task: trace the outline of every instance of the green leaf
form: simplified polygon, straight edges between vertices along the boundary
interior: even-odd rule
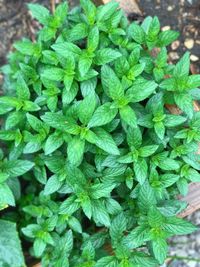
[[[80,131],[79,126],[75,124],[70,121],[69,121],[67,117],[61,114],[57,113],[46,112],[45,115],[41,116],[41,118],[45,123],[53,128],[63,131],[67,131],[66,132],[71,134],[75,134],[75,135],[80,133]]]
[[[142,78],[138,78],[133,84],[133,86],[129,89],[128,89],[126,93],[126,97],[130,100],[129,101],[134,103],[142,101],[147,98],[154,92],[157,87],[157,84],[153,81],[149,81]]]
[[[124,95],[124,91],[121,84],[119,79],[118,78],[115,73],[109,66],[106,65],[102,67],[101,72],[101,76],[102,82],[104,89],[113,100],[116,100],[122,98]]]
[[[28,7],[31,12],[32,16],[38,20],[41,24],[46,25],[48,22],[49,17],[50,13],[49,13],[48,9],[41,5],[37,4],[28,4]]]
[[[179,175],[171,174],[166,173],[166,174],[161,175],[160,178],[161,185],[165,188],[166,188],[171,186],[179,180]]]
[[[78,136],[77,137],[73,137],[71,141],[68,144],[67,150],[68,158],[69,162],[74,165],[77,166],[79,166],[81,163],[83,159],[84,152],[85,146],[85,141],[80,139]]]
[[[115,258],[114,256],[106,256],[108,257],[104,257],[98,260],[96,264],[95,263],[94,267],[116,267],[118,266],[118,262]]]
[[[164,139],[165,131],[165,126],[163,122],[157,122],[154,124],[154,128],[156,133],[158,137],[162,140]]]
[[[44,193],[45,195],[49,195],[57,191],[58,191],[62,184],[61,180],[60,182],[57,175],[54,175],[50,177],[47,182],[44,189]]]
[[[136,178],[138,182],[142,185],[145,181],[147,177],[148,171],[148,166],[145,159],[140,159],[136,162],[134,162],[134,166],[133,166]]]
[[[40,257],[43,253],[46,247],[46,243],[40,238],[36,238],[34,242],[33,247],[34,253],[36,257]]]
[[[174,77],[181,77],[189,75],[190,65],[190,53],[188,52],[187,51],[184,55],[179,61],[176,65],[173,72]]]
[[[136,128],[137,126],[137,120],[134,110],[128,105],[125,106],[121,108],[120,109],[120,114],[122,121],[123,121],[133,128]]]
[[[82,227],[78,219],[72,216],[73,217],[70,217],[68,221],[69,227],[73,230],[78,233],[82,233]]]
[[[15,206],[15,201],[14,196],[11,190],[7,184],[5,183],[1,183],[0,186],[0,204],[1,208],[3,206],[11,205],[9,206]]]
[[[54,133],[47,138],[44,149],[45,153],[45,155],[48,155],[52,153],[56,150],[61,146],[62,146],[62,145],[64,141],[63,137],[60,132],[56,132]]]
[[[82,7],[87,18],[90,24],[93,24],[95,20],[96,12],[96,7],[93,3],[92,1],[88,0],[80,0],[81,7]]]
[[[110,197],[110,193],[111,193],[115,186],[114,185],[110,185],[110,186],[106,184],[100,183],[98,184],[92,185],[90,189],[90,193],[89,193],[91,198],[93,199],[106,198]]]
[[[89,70],[92,65],[93,60],[91,60],[93,59],[87,56],[89,55],[82,54],[84,55],[80,56],[79,60],[78,67],[81,77],[83,77],[87,74]]]
[[[25,81],[22,76],[23,75],[19,75],[17,81],[16,92],[17,90],[17,96],[22,99],[28,100],[30,97],[30,92],[28,87]]]
[[[92,215],[96,223],[99,223],[107,227],[110,227],[110,223],[111,224],[109,215],[106,210],[102,203],[98,200],[91,202],[92,206]]]
[[[156,200],[154,192],[150,185],[148,181],[147,181],[141,185],[139,192],[139,194],[138,198],[139,202],[138,203],[141,208],[141,210],[146,211],[148,211],[151,206],[152,208],[152,205],[156,204]]]
[[[74,42],[85,38],[88,34],[88,26],[84,23],[80,23],[76,24],[74,27],[73,26],[69,32],[68,40],[71,42]]]
[[[99,30],[97,26],[96,26],[92,28],[89,33],[87,43],[87,50],[90,52],[94,52],[97,48],[99,44]]]
[[[182,116],[174,115],[167,115],[164,121],[165,126],[168,127],[175,127],[179,125],[184,123],[184,122],[188,119]]]
[[[139,155],[142,157],[148,157],[155,153],[159,146],[155,145],[147,145],[149,146],[145,146],[139,149]]]
[[[130,249],[134,249],[139,247],[143,245],[148,241],[150,240],[150,230],[149,228],[142,225],[137,227],[133,230],[124,238],[123,243]]]
[[[42,78],[48,79],[54,81],[60,81],[64,79],[64,74],[65,74],[63,69],[55,67],[50,67],[43,69],[43,70],[41,74]]]
[[[156,259],[157,259],[160,264],[163,264],[167,256],[168,248],[168,246],[165,240],[161,238],[159,238],[157,239],[152,241],[152,245],[153,251],[154,254]]]
[[[129,28],[128,31],[129,31],[129,35],[133,38],[133,40],[140,44],[143,44],[145,40],[145,33],[141,26],[137,25],[139,24],[133,23],[132,23]]]
[[[20,267],[25,266],[24,256],[23,255],[21,245],[18,234],[16,229],[16,225],[15,223],[3,220],[0,220],[0,261],[3,267],[4,266],[11,266]]]
[[[119,155],[120,153],[116,144],[111,135],[101,128],[97,128],[99,129],[95,129],[95,131],[94,131],[97,136],[97,140],[96,145],[109,154],[114,155]]]
[[[85,125],[87,125],[90,120],[91,119],[95,109],[96,105],[96,95],[92,92],[86,96],[80,103],[78,107],[78,115],[81,122]]]
[[[114,1],[110,2],[105,5],[100,6],[97,10],[97,20],[98,22],[102,21],[106,21],[106,20],[110,19],[111,16],[116,12],[119,5],[117,2],[112,2]]]
[[[158,164],[159,167],[163,170],[176,170],[180,168],[179,162],[175,160],[169,158],[165,158],[162,162],[162,159]]]
[[[98,65],[103,65],[111,62],[122,56],[123,55],[119,52],[114,50],[115,49],[108,48],[104,48],[99,50],[96,52],[95,60],[95,63]]]
[[[80,55],[81,53],[81,49],[76,45],[70,42],[60,42],[56,43],[51,46],[53,50],[54,50],[59,54],[65,58],[68,58],[70,53],[70,55]]]
[[[175,93],[174,96],[175,101],[179,108],[188,115],[189,118],[192,118],[194,112],[193,107],[193,102],[191,96],[185,93]]]
[[[121,213],[117,215],[112,221],[110,229],[110,234],[112,241],[117,242],[119,242],[121,238],[122,240],[123,234],[123,233],[126,229],[127,225],[127,221],[123,213]]]
[[[91,119],[88,124],[89,129],[90,128],[105,125],[112,121],[116,116],[118,112],[119,111],[115,108],[111,108],[112,104],[113,103],[108,102],[104,104],[103,105],[98,107],[95,111]]]
[[[183,235],[190,234],[197,230],[197,227],[193,225],[193,224],[182,219],[177,217],[170,217],[168,218],[167,218],[165,223],[162,225],[163,229],[171,234],[179,235]]]
[[[177,39],[179,37],[179,33],[175,31],[171,30],[166,30],[168,31],[164,31],[160,33],[159,38],[159,43],[161,47],[163,47],[167,46]]]
[[[30,170],[32,169],[35,164],[34,163],[27,160],[11,160],[3,163],[3,167],[6,173],[8,173],[11,177],[15,177],[20,176],[24,174]]]

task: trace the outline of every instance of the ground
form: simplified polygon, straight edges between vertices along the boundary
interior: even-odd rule
[[[191,69],[193,73],[200,73],[200,34],[200,0],[138,0],[139,6],[143,13],[143,17],[150,15],[157,15],[161,21],[162,27],[174,29],[180,31],[181,33],[179,40],[172,44],[173,45],[169,48],[171,60],[175,61],[187,50],[191,51]],[[32,39],[38,26],[36,22],[32,20],[30,15],[25,5],[30,2],[37,2],[50,7],[50,0],[0,0],[0,66],[6,63],[6,55],[12,48],[13,41],[20,39],[23,35]],[[170,254],[180,257],[188,257],[192,259],[191,261],[181,259],[180,261],[176,259],[167,265],[171,267],[200,267],[200,242],[200,231],[192,235],[173,238],[170,243],[171,243]],[[198,225],[200,225],[200,212],[195,212],[189,219]],[[69,0],[71,6],[77,4],[78,0]]]

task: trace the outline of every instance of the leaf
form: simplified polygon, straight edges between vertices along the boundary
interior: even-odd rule
[[[82,227],[78,219],[72,216],[72,217],[69,218],[68,223],[71,229],[78,233],[82,233]]]
[[[80,0],[81,7],[83,8],[84,12],[85,13],[88,20],[91,25],[94,23],[96,14],[96,7],[93,3],[92,1],[88,0]]]
[[[3,206],[11,205],[9,206],[15,206],[15,201],[14,196],[11,190],[7,184],[5,183],[1,183],[0,186],[0,204],[1,208]]]
[[[28,4],[28,7],[31,12],[32,16],[38,20],[41,24],[46,25],[48,23],[48,19],[50,14],[48,10],[48,9],[41,5],[37,4]]]
[[[112,241],[114,241],[116,245],[116,242],[120,242],[121,238],[122,240],[123,234],[123,233],[126,229],[127,225],[127,221],[123,213],[121,213],[117,215],[112,221],[110,229],[110,234]]]
[[[57,175],[54,175],[50,177],[47,182],[44,189],[44,195],[49,195],[59,190],[59,189],[62,185],[62,184],[61,180],[60,182]]]
[[[75,134],[75,135],[80,133],[80,131],[79,126],[69,121],[68,122],[68,118],[61,114],[57,113],[46,112],[45,114],[41,116],[41,119],[46,123],[53,128],[63,131],[67,131],[66,132],[71,134]]]
[[[168,218],[167,218],[165,223],[162,225],[163,229],[171,234],[179,235],[183,235],[190,234],[197,230],[197,227],[193,225],[193,224],[182,219],[177,217],[170,217]]]
[[[147,177],[148,170],[148,166],[145,159],[140,159],[136,162],[134,162],[134,166],[133,166],[136,178],[138,182],[142,185],[145,181]]]
[[[92,92],[86,96],[85,97],[80,103],[78,107],[78,115],[81,122],[85,125],[87,125],[90,120],[91,119],[95,109],[96,105],[96,95]]]
[[[60,81],[64,79],[64,74],[65,74],[63,69],[55,67],[50,67],[43,69],[43,70],[41,74],[42,78],[44,78],[54,81]]]
[[[79,59],[78,67],[81,77],[84,77],[87,73],[91,67],[92,65],[92,60],[93,62],[92,58],[90,58],[86,55],[82,55]]]
[[[96,145],[109,154],[114,155],[119,155],[120,153],[116,144],[111,135],[101,128],[97,128],[99,129],[95,129],[95,131],[94,131],[97,136],[97,140]]]
[[[140,226],[139,226],[134,229],[124,238],[123,243],[130,249],[134,249],[139,247],[143,245],[148,241],[150,240],[150,230],[149,228],[142,225]]]
[[[27,100],[30,98],[30,92],[28,87],[25,81],[22,76],[23,75],[19,75],[17,81],[17,88],[16,86],[17,95],[19,98]]]
[[[180,168],[180,166],[178,162],[179,161],[172,160],[174,159],[166,158],[162,161],[162,159],[158,164],[159,168],[161,168],[163,170],[176,170]]]
[[[162,175],[161,174],[160,179],[161,183],[164,188],[170,187],[171,186],[179,180],[179,175],[178,175],[167,173]]]
[[[149,146],[145,146],[139,149],[139,153],[140,157],[148,157],[155,153],[159,146],[155,145],[147,145]]]
[[[95,111],[91,119],[88,124],[89,129],[90,128],[105,125],[112,121],[116,116],[118,112],[119,111],[115,108],[112,108],[112,103],[107,102],[107,103],[104,104],[98,107]]]
[[[81,53],[81,49],[77,46],[74,44],[70,42],[59,42],[57,43],[56,43],[51,46],[53,50],[54,50],[59,54],[65,58],[68,58],[69,54],[69,53],[73,55],[80,55]],[[65,52],[68,51],[67,53]]]
[[[136,128],[137,126],[137,120],[134,110],[128,105],[125,106],[121,108],[120,109],[120,114],[122,121],[123,121],[133,128]]]
[[[155,203],[156,205],[156,200],[154,192],[150,185],[148,181],[147,181],[140,186],[139,194],[138,198],[139,202],[138,203],[141,208],[141,210],[148,211],[150,207],[152,207]]]
[[[95,64],[100,65],[104,65],[113,61],[122,56],[123,55],[119,52],[114,50],[115,49],[108,48],[104,48],[99,50],[96,52],[95,60]]]
[[[18,234],[16,228],[16,224],[12,222],[4,220],[0,220],[0,262],[5,266],[13,266],[20,267],[25,266],[24,256],[23,255],[21,245]]]
[[[130,100],[129,101],[134,103],[142,101],[147,98],[154,92],[157,87],[157,84],[153,81],[149,81],[142,78],[138,78],[133,84],[133,86],[129,89],[128,89],[126,93],[126,97]]]
[[[154,128],[157,135],[161,140],[163,140],[165,135],[165,127],[163,122],[157,122],[154,124]]]
[[[115,258],[114,256],[105,256],[107,257],[103,257],[97,261],[97,263],[93,266],[96,267],[117,267],[118,263],[118,262]]]
[[[56,150],[61,146],[62,146],[62,145],[64,141],[63,137],[60,132],[56,132],[54,133],[47,138],[44,149],[45,153],[45,155],[48,155],[52,153]]]
[[[89,193],[91,198],[94,199],[104,198],[108,198],[110,197],[110,193],[111,193],[115,186],[116,185],[110,185],[110,186],[106,184],[100,183],[98,184],[92,185],[90,189],[90,193]]]
[[[161,47],[163,47],[167,46],[177,39],[179,37],[179,33],[175,31],[171,30],[166,30],[168,31],[164,31],[160,33],[159,38],[159,43]]]
[[[116,11],[119,5],[117,2],[110,2],[105,5],[100,6],[97,10],[97,21],[104,21],[109,19]]]
[[[81,163],[83,159],[84,152],[85,146],[85,141],[80,139],[78,136],[77,137],[73,137],[73,138],[68,144],[68,145],[67,149],[68,159],[70,163],[76,166],[79,166]]]
[[[33,247],[34,253],[36,257],[40,257],[43,253],[46,247],[46,243],[40,238],[36,238],[34,242]]]
[[[188,115],[189,118],[192,118],[194,112],[193,109],[193,103],[192,99],[188,94],[184,93],[175,93],[174,96],[175,101],[179,108]]]
[[[129,35],[133,38],[133,40],[140,44],[143,44],[145,40],[145,33],[141,26],[137,25],[139,24],[133,23],[132,23],[129,28],[128,31],[129,31]]]
[[[162,264],[163,264],[167,256],[168,248],[166,241],[164,239],[158,238],[157,240],[153,240],[152,243],[153,252],[155,256],[155,257],[161,265]]]
[[[99,30],[97,26],[96,26],[92,28],[89,33],[87,43],[87,50],[90,52],[94,52],[97,48],[99,44]]]
[[[120,81],[114,72],[109,66],[106,65],[102,67],[101,72],[101,77],[103,86],[106,90],[106,92],[113,100],[122,98],[124,94],[124,91],[120,82]]]
[[[179,125],[184,123],[184,122],[188,119],[182,116],[174,115],[167,115],[165,119],[164,123],[166,127],[175,127]]]
[[[11,160],[3,163],[3,167],[6,173],[8,173],[11,177],[15,177],[20,176],[24,174],[30,170],[32,169],[35,164],[34,163],[27,160]]]
[[[189,75],[190,65],[190,53],[188,52],[187,51],[184,55],[179,61],[176,65],[173,72],[174,77],[180,77]]]

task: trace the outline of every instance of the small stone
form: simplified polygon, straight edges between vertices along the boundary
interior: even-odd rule
[[[172,11],[174,8],[174,6],[168,6],[167,11]]]
[[[174,41],[171,45],[172,50],[176,50],[180,45],[180,41],[176,40],[178,41]]]
[[[200,58],[195,55],[191,55],[190,57],[191,61],[195,62],[199,60],[199,59]]]
[[[179,59],[179,56],[177,52],[171,52],[170,51],[169,56],[171,60],[175,60]]]
[[[171,29],[171,27],[169,25],[167,26],[162,27],[162,31],[166,31]]]
[[[189,49],[192,49],[194,45],[194,40],[192,39],[186,39],[184,43],[185,47]]]

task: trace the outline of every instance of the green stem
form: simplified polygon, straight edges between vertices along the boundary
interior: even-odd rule
[[[187,257],[174,255],[175,256],[169,256],[170,259],[185,260],[189,261],[200,262],[200,258]]]

